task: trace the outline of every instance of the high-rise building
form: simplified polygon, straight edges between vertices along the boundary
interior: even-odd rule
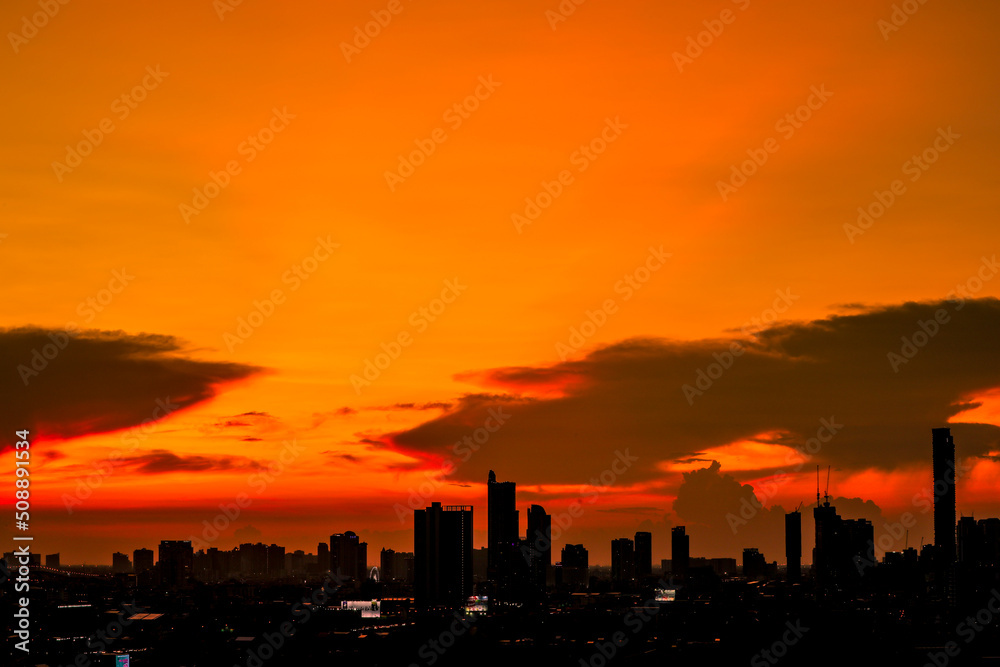
[[[589,583],[589,556],[588,551],[583,544],[566,544],[561,553],[561,560],[563,583],[575,589],[586,589]]]
[[[357,549],[357,554],[358,572],[357,577],[359,580],[363,580],[369,577],[370,573],[368,566],[368,560],[367,556],[368,552],[368,546],[367,542],[359,542]]]
[[[758,579],[764,576],[766,569],[766,560],[763,554],[761,554],[757,548],[743,548],[743,573],[746,578],[752,580]]]
[[[863,570],[859,569],[857,563],[863,561],[867,562],[874,544],[874,531],[871,522],[864,519],[848,520],[842,518],[830,504],[828,499],[814,508],[815,536],[815,546],[813,550],[813,568],[817,584],[823,589],[838,584],[842,586],[855,580],[863,574]]]
[[[418,605],[424,606],[447,605],[461,605],[472,593],[472,574],[473,506],[444,506],[435,501],[429,508],[414,511],[414,594]]]
[[[802,543],[801,524],[801,513],[797,510],[785,514],[785,541],[786,571],[788,581],[798,581],[801,577],[801,547]]]
[[[496,592],[501,597],[508,597],[514,592],[516,559],[522,557],[519,553],[519,515],[516,509],[516,482],[498,482],[494,471],[489,470],[488,482],[488,576],[496,585]]]
[[[266,567],[268,576],[272,577],[284,575],[285,567],[285,547],[273,544],[266,548]]]
[[[151,549],[140,548],[133,551],[133,564],[135,573],[140,574],[147,571],[151,571],[154,566],[154,553]]]
[[[161,584],[165,586],[176,586],[183,585],[191,574],[193,562],[193,550],[191,541],[171,540],[164,540],[159,543],[158,554],[158,565]]]
[[[690,547],[689,536],[687,535],[685,526],[677,526],[672,528],[671,535],[672,556],[671,561],[672,572],[675,576],[682,577],[686,575],[688,570],[690,555]]]
[[[946,563],[956,559],[956,480],[955,447],[949,428],[934,428],[932,432],[932,440],[934,516],[934,544]]]
[[[646,577],[652,575],[652,536],[650,532],[636,532],[634,537],[635,551],[636,574],[637,578]]]
[[[119,552],[114,552],[112,559],[112,572],[117,573],[129,573],[133,571],[132,564],[127,554]]]
[[[526,536],[529,573],[532,588],[538,591],[545,591],[547,574],[552,564],[551,557],[551,516],[539,505],[530,505],[527,516],[527,532]]]
[[[330,570],[330,549],[328,543],[320,542],[317,546],[317,567],[320,573],[324,573]]]
[[[360,560],[360,541],[357,535],[351,531],[330,535],[330,571],[342,577],[350,577],[358,580],[362,579]],[[365,544],[365,561],[367,554],[367,544]]]
[[[617,585],[629,587],[634,583],[635,573],[635,553],[633,540],[626,538],[612,539],[611,548],[611,573],[612,581]]]
[[[59,552],[54,554],[49,554],[45,556],[45,566],[51,568],[60,568],[60,556]]]

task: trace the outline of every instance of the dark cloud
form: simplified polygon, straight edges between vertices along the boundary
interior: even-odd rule
[[[380,406],[369,408],[373,410],[386,411],[411,410],[422,411],[435,409],[446,410],[451,408],[453,404],[449,402],[437,402],[415,403],[397,403],[390,406]]]
[[[743,547],[756,547],[771,561],[784,562],[784,514],[794,509],[768,504],[768,495],[776,490],[769,485],[782,483],[770,481],[755,487],[749,484],[742,484],[731,475],[722,471],[719,462],[713,462],[709,467],[684,473],[673,507],[675,525],[684,525],[691,541],[691,554],[708,557],[741,554]],[[830,501],[842,517],[848,519],[865,518],[873,523],[874,534],[878,536],[886,523],[880,507],[872,501],[853,498],[833,497]],[[812,509],[815,505],[807,505],[802,511],[803,556],[806,563],[811,561],[810,551],[815,530]]]
[[[212,398],[223,385],[248,378],[264,370],[257,367],[235,363],[201,361],[192,358],[179,340],[171,336],[150,334],[129,334],[119,331],[83,331],[71,337],[61,330],[27,327],[0,330],[0,369],[5,369],[0,384],[5,405],[0,418],[0,429],[6,434],[25,428],[31,429],[36,438],[67,438],[127,428]],[[11,446],[5,436],[3,446]]]
[[[384,436],[393,446],[433,468],[459,443],[483,427],[491,409],[501,408],[511,415],[501,427],[487,437],[454,474],[461,480],[485,480],[489,469],[502,464],[505,477],[524,483],[586,483],[617,450],[628,450],[640,460],[626,473],[629,482],[663,476],[662,463],[677,459],[699,459],[706,449],[770,433],[757,441],[801,447],[818,434],[824,420],[843,425],[832,439],[823,444],[810,462],[852,469],[887,468],[929,460],[930,431],[970,405],[970,396],[1000,385],[1000,300],[990,299],[913,303],[866,309],[858,308],[820,320],[784,324],[759,332],[755,340],[739,339],[744,353],[727,358],[737,338],[683,342],[658,339],[633,339],[591,352],[581,359],[543,367],[509,367],[462,375],[508,393],[464,396],[452,410],[411,429]],[[951,425],[960,456],[985,455],[999,447],[1000,427],[984,424],[958,423]],[[917,333],[929,328],[941,310],[947,318],[927,341]],[[925,343],[906,351],[910,358],[902,357],[904,339]],[[898,354],[907,361],[890,364],[890,353]],[[544,391],[546,398],[528,399],[523,395]],[[685,385],[702,392],[687,399]]]
[[[258,437],[245,437],[241,438],[241,440],[242,441],[250,442],[261,441],[262,439]]]
[[[166,450],[154,450],[148,453],[124,458],[116,465],[128,468],[133,472],[140,474],[160,474],[176,472],[191,472],[220,471],[261,468],[261,463],[241,456],[178,455]]]

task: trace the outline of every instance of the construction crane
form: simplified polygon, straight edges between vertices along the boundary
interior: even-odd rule
[[[816,479],[817,477],[816,486],[816,504],[818,508],[820,505],[820,467],[817,463],[816,470]]]

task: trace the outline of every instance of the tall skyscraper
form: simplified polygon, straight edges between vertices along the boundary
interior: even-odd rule
[[[552,545],[551,540],[551,516],[539,505],[531,505],[528,511],[526,540],[528,549],[528,562],[531,587],[538,591],[545,591],[547,575],[552,563],[551,558]]]
[[[329,545],[323,541],[317,544],[317,565],[319,572],[324,573],[330,569],[330,552]]]
[[[115,573],[129,573],[133,571],[132,564],[127,554],[118,552],[114,552],[112,562],[112,571]]]
[[[429,508],[414,511],[414,595],[419,606],[460,605],[472,594],[472,534],[473,506],[443,506],[435,501]]]
[[[671,565],[673,574],[677,576],[682,577],[687,574],[690,557],[690,547],[689,536],[686,535],[686,530],[685,526],[675,526],[671,531],[672,560]]]
[[[932,432],[932,440],[934,511],[934,543],[938,551],[943,557],[945,562],[953,562],[956,557],[956,500],[955,485],[956,481],[955,446],[949,428],[934,428]]]
[[[359,555],[360,541],[357,535],[350,530],[343,533],[330,535],[330,571],[342,577],[350,577],[359,580]]]
[[[785,538],[786,572],[788,581],[798,581],[801,577],[801,547],[802,543],[801,524],[801,513],[797,510],[785,514]]]
[[[636,532],[634,537],[635,551],[636,577],[640,578],[652,575],[652,536],[650,532]]]
[[[612,539],[611,548],[611,573],[612,581],[618,585],[628,587],[634,583],[635,571],[635,553],[633,540],[626,538]]]
[[[587,589],[589,582],[589,556],[588,551],[583,544],[566,544],[561,553],[561,559],[563,583],[572,588],[578,590]]]
[[[59,552],[54,554],[49,554],[45,556],[45,563],[46,567],[53,568],[60,568],[60,556]]]
[[[515,558],[522,558],[518,552],[519,544],[519,515],[516,509],[516,482],[497,482],[495,472],[490,469],[488,481],[488,575],[491,581],[496,583],[497,594],[502,597],[511,595],[514,590],[514,569],[516,565]]]
[[[191,541],[164,540],[159,543],[158,554],[158,564],[161,584],[165,586],[176,586],[183,585],[191,574],[193,562],[193,550]]]
[[[140,548],[133,551],[133,564],[135,573],[140,574],[144,572],[152,570],[154,566],[154,552],[150,549]]]
[[[743,548],[743,571],[745,578],[753,580],[758,579],[764,576],[766,568],[766,560],[763,554],[761,554],[757,548]]]

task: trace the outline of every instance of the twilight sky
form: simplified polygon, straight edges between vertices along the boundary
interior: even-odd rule
[[[259,540],[312,551],[332,533],[353,530],[369,543],[370,561],[381,547],[412,549],[410,505],[474,503],[478,546],[485,546],[487,471],[517,482],[519,510],[538,502],[556,516],[581,496],[595,498],[554,543],[584,542],[594,562],[609,562],[609,539],[652,529],[655,559],[669,558],[669,526],[688,525],[693,555],[734,557],[747,545],[782,563],[781,514],[815,498],[815,465],[832,466],[831,495],[847,516],[873,519],[877,538],[906,511],[916,515],[909,544],[930,540],[930,428],[951,424],[965,473],[958,487],[959,512],[1000,516],[1000,281],[996,155],[1000,146],[994,2],[924,3],[910,16],[889,1],[810,4],[748,0],[689,3],[383,1],[283,4],[194,0],[127,8],[111,2],[67,3],[45,21],[37,2],[14,0],[0,10],[8,50],[0,58],[6,103],[0,133],[0,385],[4,484],[11,488],[13,430],[31,428],[33,528],[36,552],[62,552],[63,562],[110,563],[111,553],[194,536],[242,493],[249,501],[211,546]],[[804,560],[811,560],[811,514],[806,513]]]

